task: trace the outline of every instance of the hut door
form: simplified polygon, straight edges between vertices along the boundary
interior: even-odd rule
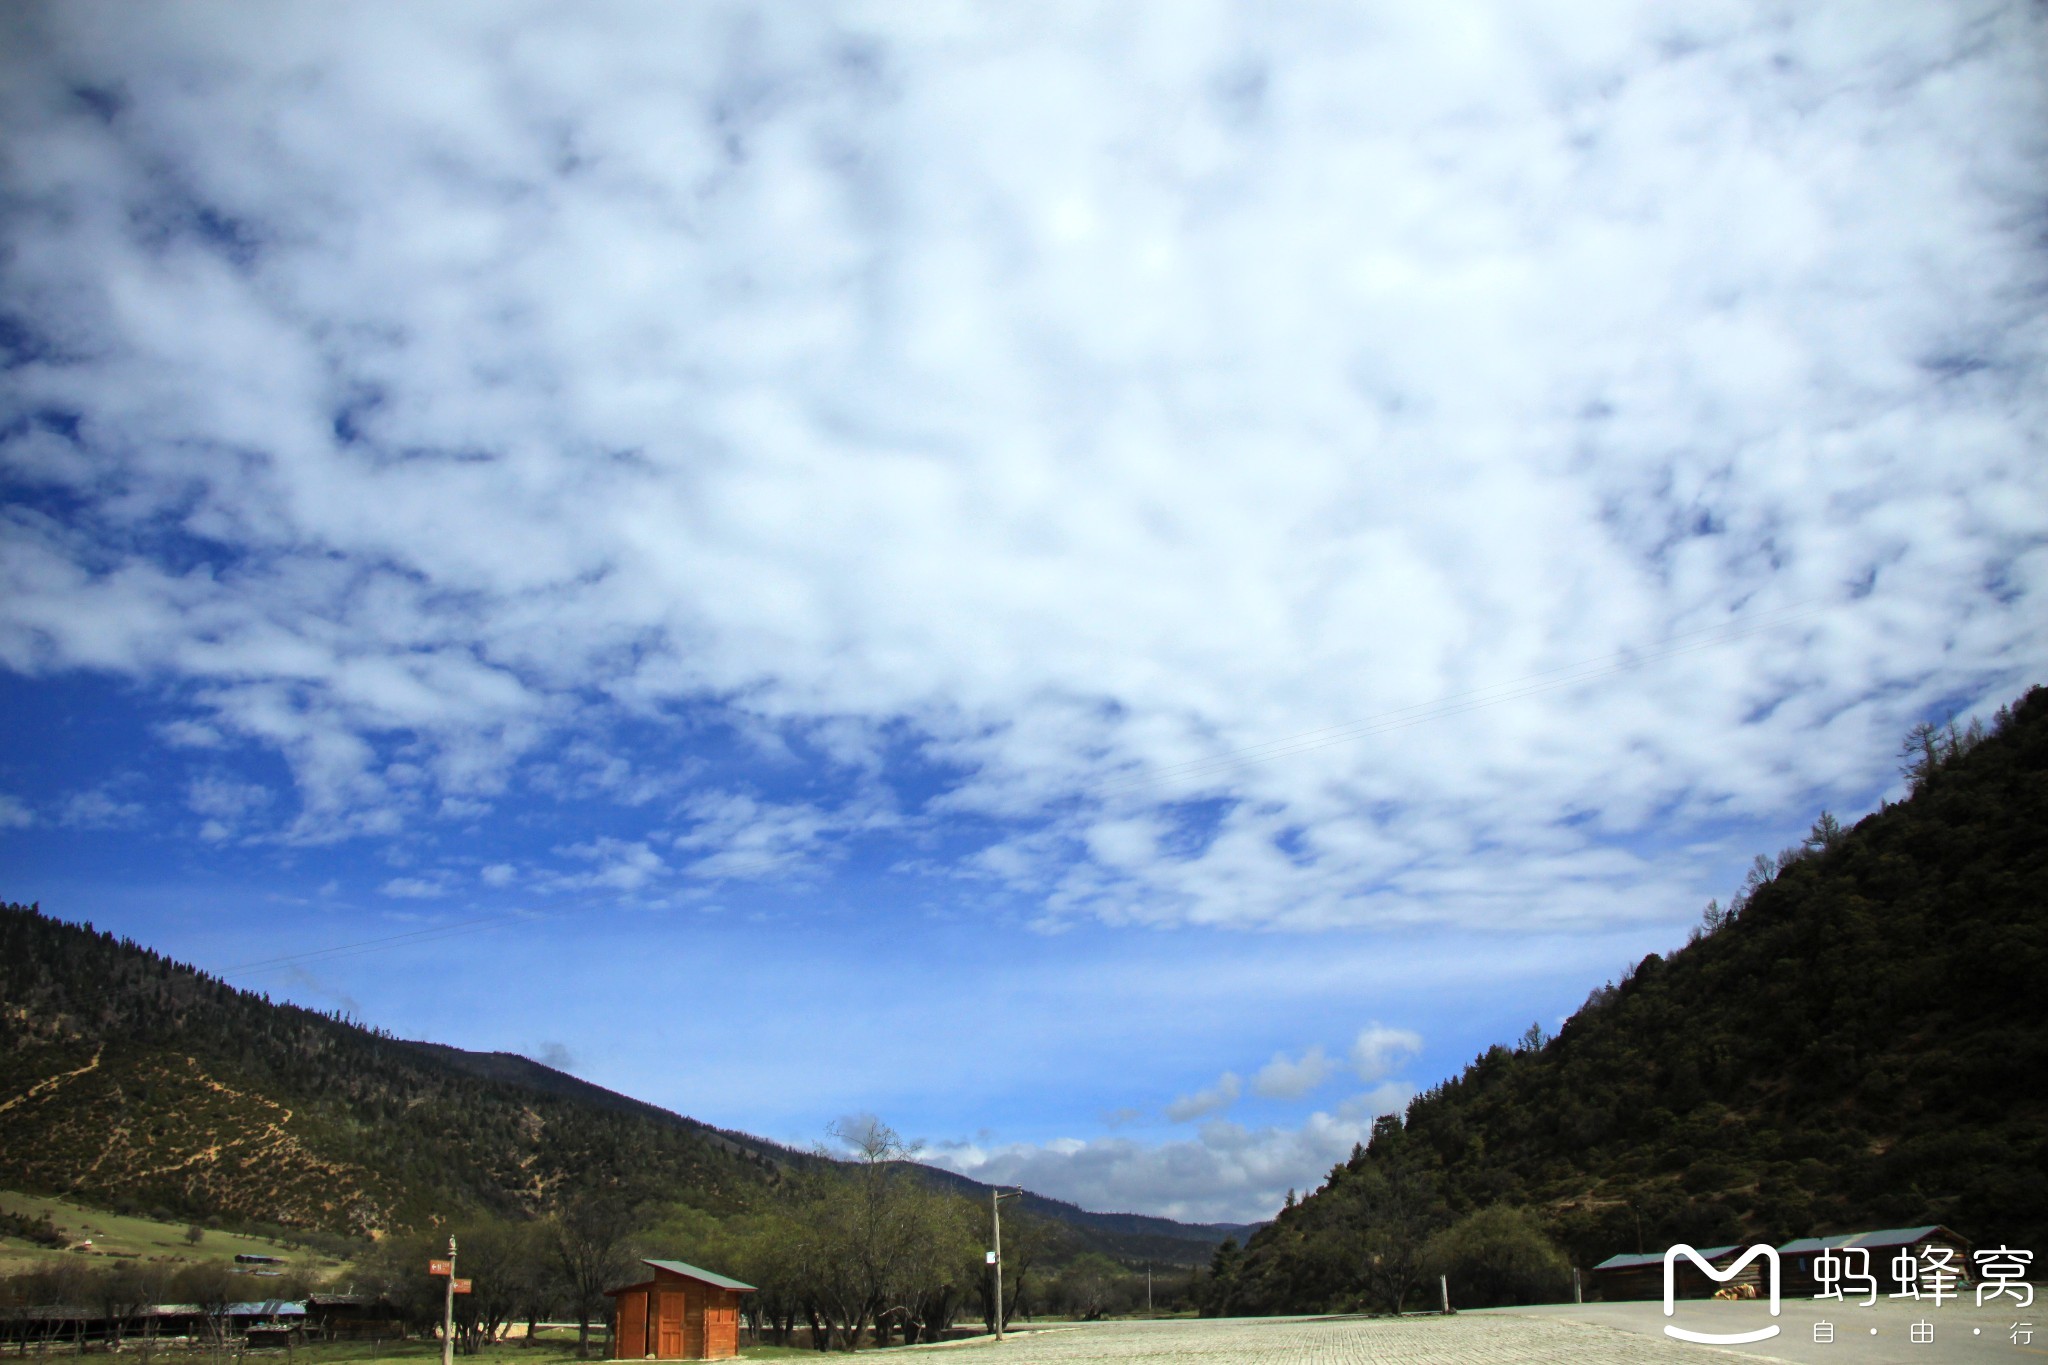
[[[728,1307],[708,1307],[704,1313],[705,1359],[731,1358],[738,1354],[738,1315],[736,1309]]]
[[[645,1291],[624,1293],[617,1297],[618,1333],[614,1354],[618,1359],[639,1359],[647,1354],[647,1316],[649,1297]]]
[[[662,1359],[679,1359],[684,1357],[684,1294],[676,1292],[663,1292],[658,1294],[658,1331],[655,1355]]]

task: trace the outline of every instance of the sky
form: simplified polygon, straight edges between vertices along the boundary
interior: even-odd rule
[[[709,1122],[808,1147],[849,1115],[877,1115],[937,1163],[1103,1209],[1249,1222],[1319,1183],[1383,1115],[1536,1022],[1545,1028],[1736,891],[1751,860],[1900,796],[1898,741],[1915,722],[1984,715],[2047,677],[2048,11],[2028,3],[856,4],[104,4],[75,0],[0,10],[0,895],[129,936],[243,985],[409,1036],[524,1054]]]

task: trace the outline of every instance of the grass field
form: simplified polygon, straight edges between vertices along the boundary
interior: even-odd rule
[[[442,1355],[439,1341],[429,1339],[394,1343],[315,1343],[299,1347],[293,1353],[293,1365],[438,1365]],[[576,1329],[548,1328],[532,1345],[522,1340],[489,1346],[475,1356],[458,1356],[461,1365],[572,1365],[575,1360]],[[818,1353],[804,1349],[763,1346],[742,1349],[742,1359],[782,1359],[817,1358]],[[601,1331],[593,1333],[593,1358],[601,1358],[605,1341]]]
[[[0,1209],[34,1218],[45,1215],[73,1242],[91,1239],[93,1255],[133,1256],[169,1262],[229,1261],[238,1253],[280,1256],[290,1267],[327,1275],[344,1263],[304,1248],[290,1249],[271,1240],[209,1230],[196,1245],[185,1242],[187,1226],[100,1211],[57,1198],[0,1191]],[[0,1236],[0,1274],[16,1273],[48,1260],[81,1259],[81,1253],[44,1247],[20,1238]]]

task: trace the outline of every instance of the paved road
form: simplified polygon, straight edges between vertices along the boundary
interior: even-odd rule
[[[1725,1349],[1676,1342],[1662,1336],[1659,1304],[1466,1312],[1447,1318],[1372,1319],[1356,1317],[1107,1323],[1047,1329],[1011,1337],[999,1346],[980,1339],[947,1365],[1263,1365],[1739,1365]],[[1897,1342],[1887,1339],[1888,1316],[1874,1342],[1867,1333],[1875,1318],[1856,1319],[1862,1338],[1841,1331],[1832,1346],[1792,1340],[1795,1330],[1811,1335],[1811,1317],[1794,1320],[1795,1305],[1787,1304],[1780,1338],[1744,1352],[1750,1359],[1861,1365],[1891,1365],[1895,1362],[2039,1362],[2048,1350],[2014,1348],[2005,1337],[1965,1336],[1977,1319],[1937,1318],[1937,1341],[1915,1346],[1904,1340],[1911,1314],[1899,1317]],[[1701,1321],[1701,1330],[1724,1330],[1719,1324]]]

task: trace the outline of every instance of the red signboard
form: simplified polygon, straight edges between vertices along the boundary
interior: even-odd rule
[[[429,1262],[429,1274],[436,1276],[447,1276],[452,1275],[452,1264],[450,1260],[434,1259]]]
[[[458,1278],[452,1280],[452,1292],[456,1294],[468,1294],[472,1292],[472,1281],[467,1278]]]

